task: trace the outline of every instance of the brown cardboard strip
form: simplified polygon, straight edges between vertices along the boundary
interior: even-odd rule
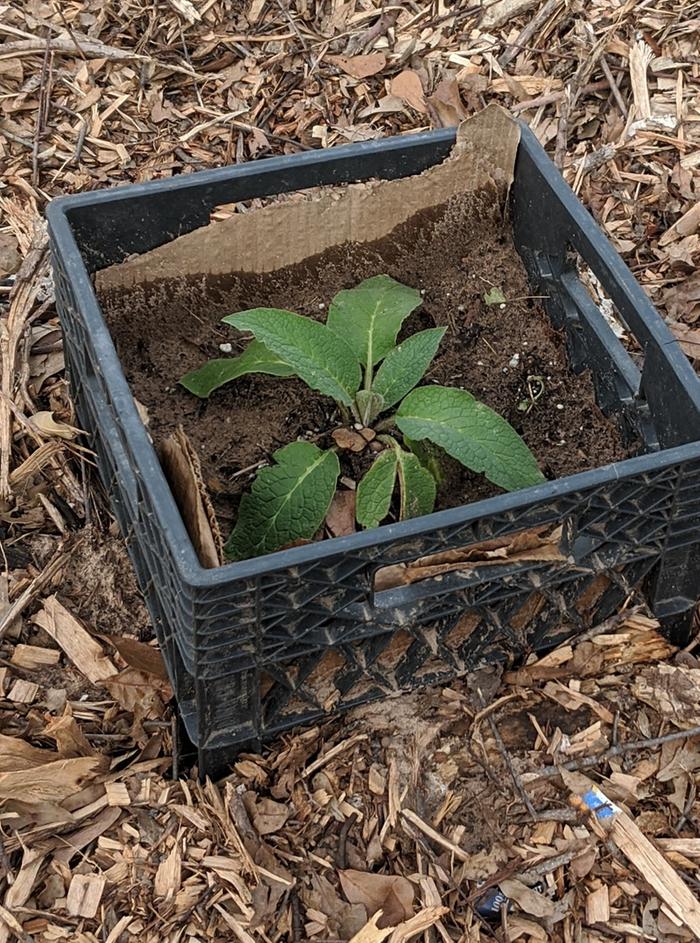
[[[337,245],[369,242],[385,237],[395,228],[421,211],[444,203],[457,194],[474,192],[495,183],[505,190],[511,185],[519,136],[518,126],[503,108],[491,105],[460,125],[456,145],[450,157],[421,174],[390,181],[373,181],[336,188],[326,188],[302,201],[275,202],[260,209],[209,224],[153,250],[101,271],[95,276],[98,292],[186,276],[271,272],[302,261]]]

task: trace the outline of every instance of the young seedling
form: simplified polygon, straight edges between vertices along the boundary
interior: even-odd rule
[[[544,479],[530,450],[507,421],[463,389],[433,385],[418,387],[433,360],[446,328],[422,330],[397,344],[397,337],[407,316],[421,304],[421,293],[382,274],[338,293],[331,302],[325,324],[286,310],[258,308],[227,316],[223,321],[255,337],[238,357],[212,360],[180,379],[182,386],[204,399],[222,385],[251,372],[283,377],[298,376],[312,389],[336,400],[346,427],[333,433],[334,445],[324,450],[306,441],[293,442],[273,453],[274,464],[260,469],[250,491],[242,496],[238,519],[225,547],[232,560],[264,554],[314,536],[326,517],[340,473],[338,447],[363,448],[362,434],[380,444],[377,457],[357,486],[355,519],[364,528],[376,527],[389,515],[397,481],[399,485],[398,515],[401,520],[433,512],[441,450],[508,491],[537,484]]]

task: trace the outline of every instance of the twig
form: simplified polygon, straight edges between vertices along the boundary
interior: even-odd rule
[[[677,731],[659,737],[633,741],[617,745],[596,756],[586,757],[579,760],[574,760],[555,766],[548,767],[538,773],[535,779],[528,781],[533,782],[559,775],[560,770],[575,771],[590,768],[613,757],[638,750],[652,748],[666,743],[700,736],[700,725],[684,731]]]
[[[391,11],[381,15],[374,25],[357,36],[351,38],[346,48],[345,55],[352,55],[368,46],[391,29],[394,25],[398,17],[398,11]]]
[[[493,717],[490,714],[487,719],[493,735],[513,781],[517,793],[520,797],[528,812],[533,821],[537,819],[537,814],[521,781],[516,770]],[[483,705],[485,703],[480,689],[477,687],[477,693]]]
[[[561,101],[566,95],[565,89],[539,96],[539,97],[514,104],[511,108],[512,113],[518,113],[525,110],[530,110]],[[598,81],[584,85],[579,94],[587,94],[592,92],[601,91],[609,87],[607,80],[598,80]]]
[[[505,69],[518,54],[521,48],[524,47],[562,2],[562,0],[547,0],[547,2],[539,9],[517,37],[513,44],[509,44],[498,60],[500,66]]]
[[[603,53],[600,58],[601,67],[617,104],[624,118],[628,118],[628,110],[620,91],[619,87],[607,61],[606,57]]]
[[[559,169],[563,169],[567,146],[569,116],[573,111],[583,90],[585,81],[589,78],[596,64],[604,49],[602,40],[596,40],[589,49],[585,49],[585,55],[579,58],[578,66],[567,85],[561,107],[557,130],[554,158],[555,163]],[[583,24],[588,26],[588,34],[591,39],[593,35],[592,29],[589,24]]]
[[[47,120],[50,96],[50,66],[51,62],[50,41],[47,37],[45,50],[40,77],[40,89],[32,151],[32,185],[37,188],[39,184],[39,149],[41,137]]]

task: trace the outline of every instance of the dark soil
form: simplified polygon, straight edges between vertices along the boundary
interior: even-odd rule
[[[525,270],[513,244],[510,227],[494,216],[492,194],[480,201],[454,200],[395,229],[391,236],[370,245],[346,244],[296,266],[265,275],[248,274],[147,285],[101,298],[126,375],[137,398],[148,409],[151,434],[157,443],[181,424],[200,455],[204,475],[225,535],[232,524],[241,493],[248,488],[255,471],[241,471],[269,458],[273,451],[299,437],[311,438],[321,447],[331,444],[330,432],[341,423],[334,403],[297,380],[262,376],[244,377],[215,392],[208,401],[201,401],[176,385],[177,379],[210,358],[223,356],[219,344],[233,344],[232,357],[246,345],[242,337],[220,320],[224,315],[255,306],[287,308],[322,320],[334,293],[382,272],[424,292],[423,306],[406,321],[402,337],[434,325],[449,327],[426,381],[464,387],[505,417],[523,436],[548,478],[557,478],[624,458],[628,454],[617,428],[597,407],[589,374],[574,374],[568,367],[563,337],[553,329],[539,299],[532,297]],[[498,487],[448,459],[447,473],[438,493],[437,509],[460,505],[499,493]],[[355,481],[371,460],[370,453],[351,457],[343,453],[343,473]],[[484,303],[484,292],[498,286],[509,300],[504,308]],[[528,387],[542,391],[527,413],[518,407],[529,400]]]

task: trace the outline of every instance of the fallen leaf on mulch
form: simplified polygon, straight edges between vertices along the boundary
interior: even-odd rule
[[[109,642],[113,645],[124,660],[129,666],[152,675],[164,681],[168,680],[167,670],[161,654],[158,649],[137,640],[124,636],[106,636]]]
[[[451,79],[440,82],[431,96],[425,99],[429,108],[431,116],[436,127],[447,127],[456,126],[468,116],[461,99],[457,79]]]
[[[648,669],[638,677],[632,689],[635,696],[653,708],[681,729],[700,725],[700,669],[693,669],[662,664]]]
[[[61,717],[51,719],[41,735],[51,739],[55,742],[60,754],[65,757],[86,756],[93,756],[95,752],[73,717],[70,706],[66,705],[64,713]]]
[[[342,890],[349,902],[363,904],[367,910],[368,917],[380,910],[382,914],[379,924],[380,928],[395,925],[407,919],[413,914],[414,886],[405,878],[399,875],[383,875],[349,869],[338,872]]]
[[[326,525],[332,536],[337,537],[349,535],[355,532],[355,505],[356,495],[354,491],[337,491],[333,498],[326,517]]]
[[[555,909],[554,904],[550,899],[528,887],[519,880],[507,879],[499,883],[500,889],[506,896],[517,903],[524,912],[539,918],[553,916]]]
[[[383,70],[387,64],[386,56],[382,53],[373,53],[375,54],[361,55],[349,57],[341,55],[336,55],[326,56],[325,61],[337,66],[349,75],[357,79],[361,79],[372,76]]]
[[[253,819],[253,824],[259,835],[271,834],[280,830],[289,817],[290,813],[289,809],[286,805],[264,797],[256,806],[256,810]]]
[[[14,273],[19,269],[21,261],[17,240],[11,233],[0,233],[0,278],[4,278],[9,275]]]
[[[390,95],[399,98],[419,113],[426,114],[428,110],[420,77],[414,70],[404,70],[391,80],[390,85]]]

